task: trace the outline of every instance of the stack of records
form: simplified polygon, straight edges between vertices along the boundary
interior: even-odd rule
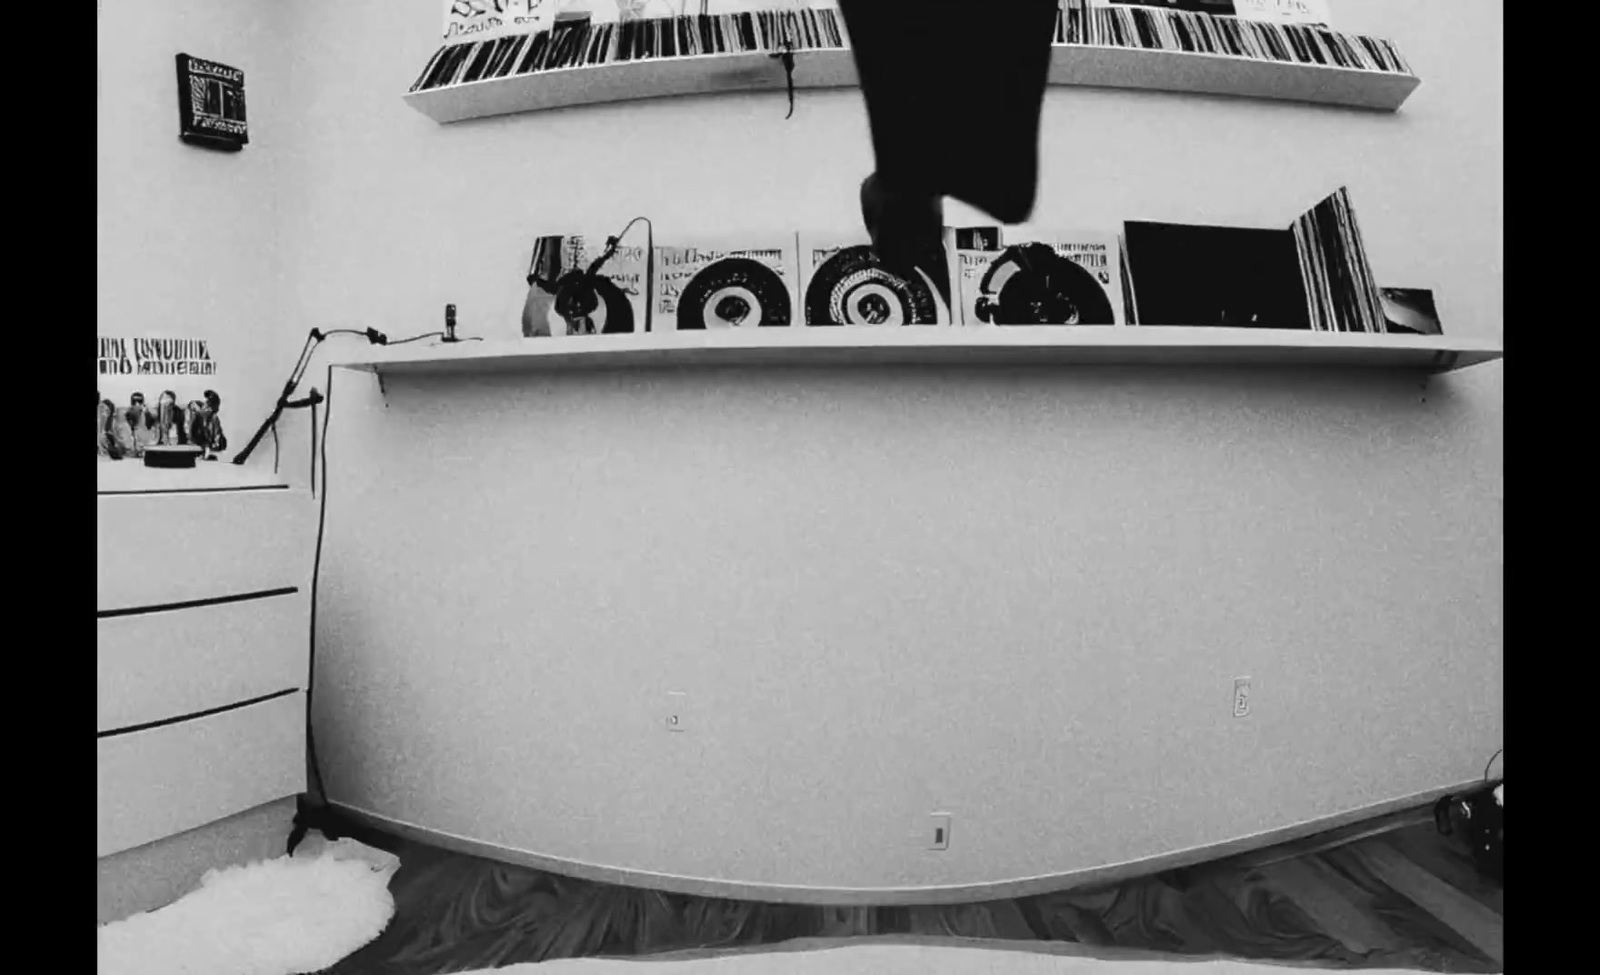
[[[1408,75],[1411,67],[1391,42],[1367,35],[1332,30],[1328,0],[1061,0],[1053,43],[1058,44],[1188,53]]]
[[[1302,277],[1306,288],[1311,327],[1323,331],[1387,331],[1382,298],[1369,266],[1364,245],[1347,189],[1342,189],[1300,217],[1293,226]]]
[[[1196,326],[1251,327],[1373,332],[1387,332],[1387,322],[1347,190],[1342,188],[1283,230],[1131,221],[1125,223],[1122,244],[1132,323],[1147,326]]]
[[[410,89],[414,92],[569,68],[591,67],[679,57],[844,49],[848,42],[835,0],[512,0],[488,4],[445,0],[444,40]]]

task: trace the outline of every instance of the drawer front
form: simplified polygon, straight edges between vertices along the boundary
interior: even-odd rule
[[[103,612],[226,597],[290,587],[308,588],[313,556],[316,509],[308,494],[297,491],[243,491],[183,494],[101,495],[97,500],[97,608]]]
[[[97,731],[105,732],[223,707],[288,689],[304,689],[308,677],[309,595],[301,590],[292,594],[213,605],[99,619],[97,638]]]
[[[98,739],[97,857],[104,857],[200,826],[305,790],[305,695],[297,691],[271,700],[191,720]]]

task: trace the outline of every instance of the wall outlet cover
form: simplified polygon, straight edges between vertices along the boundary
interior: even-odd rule
[[[1251,677],[1241,677],[1234,680],[1233,699],[1233,715],[1238,719],[1249,715],[1251,707],[1252,681]]]
[[[950,842],[952,815],[948,813],[937,812],[930,815],[927,834],[928,850],[948,850]]]

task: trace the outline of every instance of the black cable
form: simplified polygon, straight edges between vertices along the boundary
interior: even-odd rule
[[[1500,757],[1503,752],[1503,748],[1496,751],[1486,764],[1484,775],[1484,780],[1486,783],[1489,779],[1489,774],[1494,762],[1496,758]]]
[[[393,346],[414,342],[433,337],[443,338],[445,333],[439,332],[430,332],[404,339],[387,341],[386,345]],[[468,337],[458,337],[457,342],[478,341],[484,341],[483,337],[479,336],[470,336]]]
[[[588,270],[587,275],[591,277],[596,274],[602,265],[613,256],[620,243],[635,225],[642,222],[646,225],[647,238],[646,249],[646,301],[644,331],[651,332],[653,323],[654,248],[653,243],[653,223],[643,215],[632,219],[617,236],[608,238],[606,247],[599,258],[593,262]]]
[[[400,345],[432,337],[444,337],[444,332],[430,332],[407,338],[398,340],[392,340],[387,343],[390,346]]]
[[[788,112],[785,116],[786,120],[792,118],[795,108],[795,88],[794,83],[795,59],[795,50],[793,40],[787,36],[783,42],[783,49],[770,56],[781,61],[786,73],[786,84],[788,99]]]
[[[310,767],[320,805],[327,806],[328,802],[315,747],[312,717],[312,705],[315,679],[316,627],[320,565],[326,520],[327,498],[327,428],[331,418],[331,378],[334,370],[331,365],[327,367],[326,393],[323,401],[325,405],[320,452],[321,479],[322,485],[310,591],[310,611],[309,666],[306,695],[306,739]]]
[[[271,426],[270,431],[273,437],[274,447],[274,468],[273,472],[276,476],[279,471],[279,457],[280,453],[279,446],[279,439],[276,428],[276,422]]]
[[[317,460],[318,439],[317,422],[317,404],[313,401],[310,406],[311,414],[310,437],[310,477],[309,481],[313,500],[317,499],[319,491],[317,480],[318,465]]]

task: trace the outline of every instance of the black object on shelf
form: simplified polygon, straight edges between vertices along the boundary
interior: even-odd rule
[[[143,453],[144,465],[148,468],[175,469],[191,469],[196,467],[196,463],[205,451],[202,447],[195,445],[147,445]]]

